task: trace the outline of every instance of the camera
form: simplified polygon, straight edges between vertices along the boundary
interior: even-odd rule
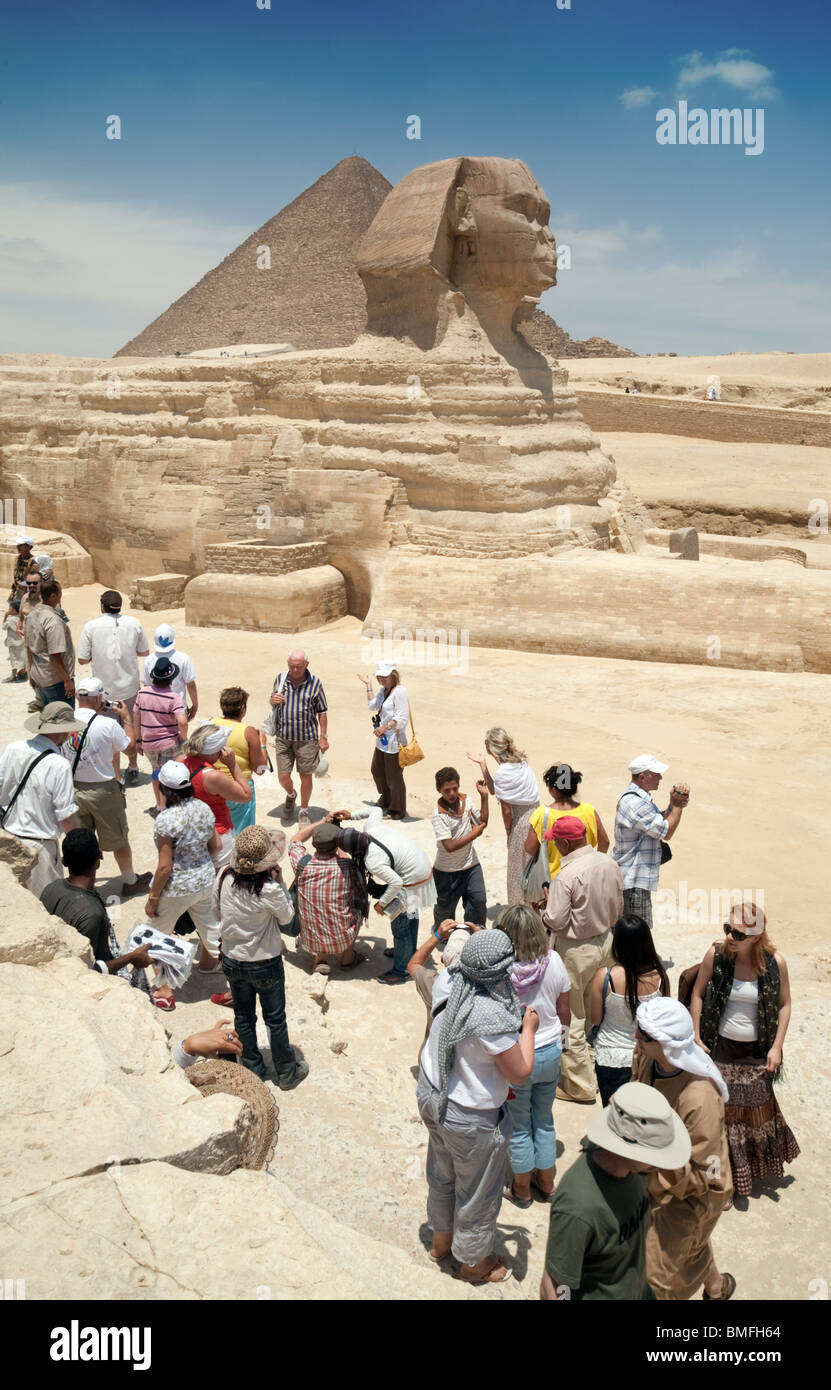
[[[377,713],[372,716],[372,726],[376,729],[380,726],[381,722],[381,717],[380,713]]]
[[[105,699],[102,703],[102,707],[106,709],[117,709],[120,702],[109,699]]]

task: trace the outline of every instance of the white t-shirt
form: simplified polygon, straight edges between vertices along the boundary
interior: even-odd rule
[[[82,629],[76,655],[80,661],[91,661],[93,675],[101,681],[105,690],[113,698],[125,701],[134,697],[139,690],[139,676],[137,658],[148,650],[148,641],[138,620],[128,616],[103,614],[98,618],[88,621]]]
[[[479,862],[475,847],[475,841],[471,841],[466,848],[453,852],[446,851],[441,841],[448,839],[455,841],[466,837],[471,831],[472,827],[481,824],[480,814],[465,800],[463,813],[459,817],[437,809],[432,818],[432,824],[437,840],[436,856],[434,862],[434,869],[445,872],[456,872],[467,869]]]
[[[519,994],[520,1002],[538,1013],[540,1022],[535,1036],[535,1050],[562,1041],[562,1026],[555,1007],[560,994],[570,992],[570,980],[562,959],[557,952],[550,950],[548,957],[548,964],[545,973],[535,985]]]
[[[129,748],[130,741],[123,728],[113,719],[99,712],[91,726],[85,734],[72,734],[62,746],[63,753],[72,767],[79,744],[83,740],[82,749],[74,776],[75,781],[81,783],[100,783],[114,780],[114,754]],[[96,712],[90,708],[80,707],[75,712],[76,719],[88,724]]]
[[[180,651],[172,649],[164,655],[174,664],[179,667],[179,673],[171,683],[170,688],[181,696],[183,704],[187,705],[187,684],[196,680],[195,673],[192,662],[188,655]],[[143,685],[151,684],[153,667],[159,659],[159,654],[151,653],[145,660],[143,668]]]
[[[15,741],[9,744],[0,759],[0,805],[7,806],[28,769],[39,754],[47,749],[54,750],[34,769],[8,815],[3,828],[13,835],[41,840],[59,840],[63,833],[60,822],[77,813],[71,769],[55,744],[41,735],[27,740]]]
[[[509,1084],[497,1067],[494,1059],[495,1055],[505,1052],[519,1042],[520,1034],[516,1032],[468,1038],[457,1045],[448,1081],[447,1098],[465,1109],[489,1109],[501,1107],[507,1099]],[[444,1018],[444,1009],[432,1021],[429,1035],[421,1056],[421,1064],[427,1078],[436,1089],[440,1087],[438,1052],[438,1042]],[[432,1007],[434,1011],[450,994],[457,973],[452,967],[439,975],[433,988]]]

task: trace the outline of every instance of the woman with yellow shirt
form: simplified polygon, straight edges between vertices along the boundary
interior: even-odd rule
[[[245,723],[248,693],[240,687],[229,687],[220,692],[220,705],[223,717],[215,717],[209,722],[230,730],[227,746],[234,752],[240,772],[251,783],[252,793],[250,802],[244,803],[229,802],[229,810],[234,831],[237,835],[243,828],[256,823],[255,797],[252,773],[262,774],[267,764],[267,757],[260,730]]]
[[[599,815],[593,805],[576,799],[582,775],[567,764],[557,764],[551,766],[543,775],[543,779],[552,798],[548,806],[540,805],[531,813],[528,833],[524,847],[526,855],[537,855],[545,831],[549,831],[560,816],[575,816],[587,826],[587,843],[603,853],[608,851],[610,841]],[[553,840],[549,838],[546,842],[551,882],[557,876],[561,866],[561,856]]]

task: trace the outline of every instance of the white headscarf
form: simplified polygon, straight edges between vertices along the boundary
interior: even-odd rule
[[[212,725],[208,720],[199,725],[200,731],[209,727],[212,731],[203,738],[201,748],[202,755],[209,758],[218,756],[227,745],[230,730]]]
[[[658,997],[640,1004],[636,1014],[637,1025],[660,1045],[668,1061],[676,1068],[713,1081],[726,1103],[729,1093],[728,1088],[720,1072],[706,1052],[695,1043],[692,1018],[685,1006],[672,998]]]

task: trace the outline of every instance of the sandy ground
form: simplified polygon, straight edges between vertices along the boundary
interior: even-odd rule
[[[804,354],[773,352],[752,355],[738,352],[724,356],[611,358],[568,359],[564,361],[570,379],[581,389],[637,386],[638,390],[664,395],[705,397],[709,376],[719,376],[722,400],[770,407],[814,410],[831,410],[831,354]]]
[[[674,962],[671,981],[720,934],[721,908],[712,891],[744,890],[764,899],[774,939],[789,961],[794,987],[794,1015],[786,1049],[789,1082],[779,1089],[780,1102],[803,1150],[784,1182],[723,1216],[714,1238],[717,1259],[737,1276],[739,1299],[806,1299],[811,1279],[831,1277],[831,1238],[817,1216],[830,1194],[826,1162],[831,1074],[825,1043],[831,1022],[828,982],[831,964],[827,935],[827,837],[831,759],[824,736],[830,683],[826,676],[749,672],[472,649],[464,675],[426,664],[404,671],[426,760],[407,772],[411,820],[402,828],[431,851],[432,772],[441,764],[456,764],[471,792],[475,773],[464,752],[481,748],[485,728],[501,722],[513,732],[538,774],[553,761],[567,761],[584,772],[583,791],[611,829],[616,797],[627,781],[626,764],[637,753],[651,750],[670,764],[669,780],[689,780],[693,793],[661,884],[679,894],[679,920],[657,929],[662,952]],[[409,1251],[416,1269],[425,1262],[425,1134],[415,1107],[413,1070],[424,1025],[424,1009],[411,984],[388,989],[373,978],[386,967],[382,948],[391,942],[387,920],[372,914],[362,939],[372,958],[355,973],[332,971],[323,1008],[308,997],[308,960],[292,951],[286,971],[291,1038],[310,1062],[311,1076],[297,1091],[280,1096],[281,1130],[273,1171],[282,1191],[325,1204],[338,1220]],[[369,669],[357,619],[347,619],[317,632],[298,635],[326,689],[330,705],[330,773],[314,785],[319,808],[353,807],[376,796],[368,772],[373,743],[357,671]],[[258,722],[291,638],[184,626],[183,612],[138,614],[148,633],[162,620],[175,624],[178,643],[196,662],[202,716],[215,714],[222,685],[241,682],[252,691],[250,716]],[[517,1280],[475,1297],[536,1298],[547,1228],[547,1208],[541,1204],[524,1213],[505,1203],[499,1220],[500,1241],[516,1267]],[[173,1041],[216,1021],[221,1013],[208,1001],[218,977],[190,978],[165,1024]],[[479,844],[493,917],[505,898],[505,842],[497,807]],[[149,775],[127,797],[137,869],[154,867]],[[559,1172],[571,1163],[591,1110],[558,1103]],[[4,685],[0,689],[0,736],[21,737],[28,688]],[[84,621],[98,612],[97,586],[66,591],[64,601],[76,638]],[[258,821],[273,826],[283,795],[275,779],[257,785]],[[142,901],[126,903],[115,924],[121,940],[142,916]],[[706,891],[713,921],[689,921],[694,890]],[[117,892],[114,860],[106,855],[101,892]]]

